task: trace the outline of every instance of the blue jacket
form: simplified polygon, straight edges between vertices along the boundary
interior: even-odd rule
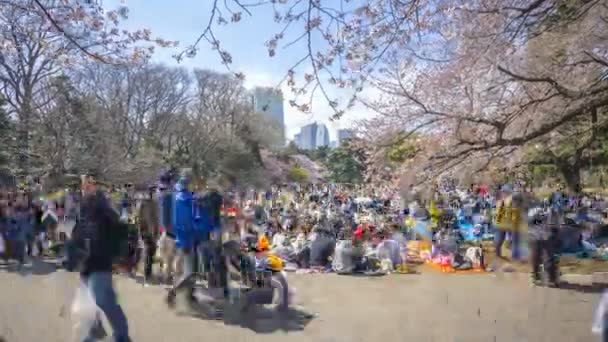
[[[9,228],[8,232],[9,238],[15,241],[25,241],[28,235],[33,232],[32,216],[28,212],[16,212],[9,223]]]
[[[183,249],[193,247],[194,239],[194,229],[193,225],[194,221],[193,208],[193,202],[192,195],[182,184],[178,183],[175,187],[175,191],[172,200],[172,215],[171,219],[173,231],[175,235],[176,247]]]

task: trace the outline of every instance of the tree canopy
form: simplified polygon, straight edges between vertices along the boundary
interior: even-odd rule
[[[571,187],[579,182],[581,167],[603,161],[601,147],[608,121],[608,3],[597,0],[359,0],[211,1],[208,21],[202,24],[199,38],[177,49],[177,60],[194,56],[207,42],[231,74],[220,76],[146,64],[155,47],[176,47],[174,42],[158,38],[149,30],[123,30],[121,24],[129,15],[125,6],[105,11],[98,7],[57,0],[5,0],[0,7],[0,87],[15,129],[17,172],[26,173],[39,167],[38,159],[68,168],[74,157],[60,159],[48,149],[68,145],[95,152],[109,142],[108,155],[124,157],[127,162],[109,168],[127,167],[133,174],[139,171],[134,165],[152,165],[158,158],[181,164],[195,159],[199,170],[222,164],[211,157],[230,141],[254,156],[268,143],[262,127],[255,127],[242,111],[242,101],[226,101],[241,96],[243,73],[230,69],[234,58],[214,33],[225,25],[255,16],[266,16],[284,27],[265,41],[269,55],[280,59],[282,47],[298,51],[302,57],[285,72],[284,83],[293,91],[288,103],[304,112],[314,111],[311,98],[321,93],[338,119],[359,103],[377,113],[375,118],[360,122],[360,129],[367,137],[368,157],[381,163],[410,159],[411,151],[385,145],[385,136],[416,136],[415,157],[418,178],[429,179],[446,173],[469,174],[515,167],[527,162],[554,164]],[[41,130],[50,137],[61,128],[77,129],[77,123],[48,119],[60,112],[87,119],[86,138],[39,138]],[[78,163],[104,169],[112,163],[103,157]],[[226,135],[201,138],[191,132],[217,132]],[[385,179],[385,173],[402,171],[366,168]],[[529,153],[537,147],[541,151],[530,160]],[[215,86],[209,103],[206,91]],[[247,120],[234,120],[244,114]],[[104,136],[117,136],[115,141]]]
[[[341,146],[334,149],[330,152],[326,162],[326,166],[330,174],[330,179],[335,182],[340,183],[361,183],[364,179],[365,165],[356,159],[354,151],[346,146]]]

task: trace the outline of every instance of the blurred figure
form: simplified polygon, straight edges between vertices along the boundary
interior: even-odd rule
[[[196,256],[194,250],[194,233],[193,226],[194,222],[193,211],[193,197],[188,188],[189,184],[189,180],[187,176],[182,176],[175,186],[175,190],[172,199],[172,227],[175,233],[175,240],[178,257],[183,258],[184,266],[183,274],[175,283],[173,287],[169,292],[166,299],[167,303],[170,307],[174,307],[177,292],[185,288],[188,288],[187,301],[190,305],[195,303],[194,290],[194,281],[193,277],[196,270]]]
[[[152,271],[153,263],[159,237],[158,220],[159,222],[158,213],[158,207],[151,196],[142,200],[139,210],[140,224],[139,230],[141,239],[143,243],[143,251],[139,251],[143,254],[144,262],[144,285],[147,285],[152,276]]]
[[[547,273],[550,286],[558,286],[558,273],[559,271],[557,254],[558,250],[558,233],[559,227],[563,222],[563,218],[561,213],[557,207],[551,207],[546,210],[535,214],[529,230],[530,234],[530,239],[531,265],[532,271],[531,275],[532,281],[535,285],[542,285],[541,264],[543,271]]]
[[[12,233],[11,239],[13,242],[12,249],[13,256],[22,266],[25,262],[26,249],[28,254],[31,254],[28,248],[29,242],[33,239],[32,222],[30,213],[22,198],[17,201],[12,214]]]
[[[519,192],[514,193],[509,185],[504,185],[501,190],[501,197],[496,206],[496,223],[497,229],[495,239],[496,256],[502,259],[502,247],[507,237],[507,234],[510,234],[511,240],[512,260],[519,260],[520,256],[520,239],[521,235],[522,209],[524,201],[522,196]]]
[[[172,225],[172,206],[173,195],[171,190],[172,186],[172,178],[170,172],[164,172],[160,175],[156,195],[159,212],[159,229],[160,237],[158,241],[158,252],[161,263],[163,275],[163,281],[168,284],[173,282],[177,267],[175,235]]]
[[[113,330],[115,342],[125,342],[130,341],[127,319],[121,307],[118,303],[112,280],[112,266],[115,259],[121,252],[128,235],[128,228],[120,222],[118,215],[112,208],[109,202],[102,192],[97,191],[95,179],[91,176],[82,176],[82,189],[83,197],[80,220],[74,230],[68,251],[67,269],[79,271],[82,284],[91,292],[97,306],[103,311]],[[92,329],[85,341],[92,341],[96,339],[96,331]],[[102,326],[99,320],[94,328]],[[84,251],[78,254],[77,251]]]

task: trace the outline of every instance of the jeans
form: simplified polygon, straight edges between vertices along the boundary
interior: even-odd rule
[[[191,297],[193,296],[195,280],[194,282],[195,271],[197,270],[197,257],[195,252],[196,246],[195,244],[195,249],[188,248],[178,249],[177,253],[179,257],[183,260],[183,272],[179,279],[175,283],[170,293],[174,294],[179,290],[186,288],[189,288],[189,293]]]
[[[113,287],[112,280],[112,272],[94,272],[87,276],[81,275],[81,281],[89,288],[93,295],[97,306],[103,311],[113,330],[114,337],[112,341],[119,342],[130,342],[127,319],[120,305],[118,304],[116,294]],[[96,340],[94,336],[89,335],[83,342],[88,342]]]
[[[9,259],[13,259],[18,261],[18,262],[22,264],[25,263],[26,248],[27,242],[25,239],[17,239],[9,242],[9,250],[10,254]]]
[[[149,235],[143,235],[142,239],[144,246],[143,250],[138,249],[138,253],[144,252],[142,256],[138,256],[137,259],[138,260],[142,257],[144,258],[144,278],[146,282],[152,277],[152,273],[154,257],[156,253],[156,249],[157,247],[155,242],[153,236]]]
[[[226,260],[223,254],[222,247],[221,236],[215,234],[211,234],[211,239],[198,244],[196,251],[200,265],[201,272],[206,275],[209,287],[212,288],[223,288],[225,296],[228,296],[228,284]]]
[[[510,232],[511,236],[512,248],[512,259],[517,261],[520,257],[520,232]],[[506,238],[507,232],[503,230],[497,229],[495,233],[495,248],[497,257],[502,257],[502,246]]]
[[[175,284],[171,292],[173,294],[184,288],[189,288],[191,297],[193,296],[195,281],[195,276],[202,273],[208,276],[209,287],[219,287],[223,288],[225,297],[228,297],[228,283],[227,270],[224,257],[222,257],[221,242],[221,234],[211,234],[211,239],[200,242],[195,242],[192,248],[182,249],[177,252],[183,254],[184,264],[184,270],[183,274]]]

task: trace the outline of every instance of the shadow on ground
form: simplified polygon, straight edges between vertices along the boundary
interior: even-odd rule
[[[561,282],[559,285],[558,289],[563,290],[570,290],[585,293],[600,293],[607,289],[608,289],[608,285],[600,284],[577,284],[573,283]]]
[[[261,334],[267,334],[279,331],[287,332],[292,331],[302,331],[314,319],[314,315],[299,309],[291,308],[284,312],[258,305],[252,306],[246,311],[241,311],[236,304],[226,304],[223,302],[214,301],[212,302],[199,302],[193,305],[189,305],[188,309],[178,311],[178,315],[207,320],[223,321],[225,325],[238,326],[248,329]]]
[[[19,265],[15,262],[0,262],[0,271],[3,271],[17,273],[23,276],[34,275],[48,275],[59,270],[55,261],[37,258],[33,258],[29,264]]]

